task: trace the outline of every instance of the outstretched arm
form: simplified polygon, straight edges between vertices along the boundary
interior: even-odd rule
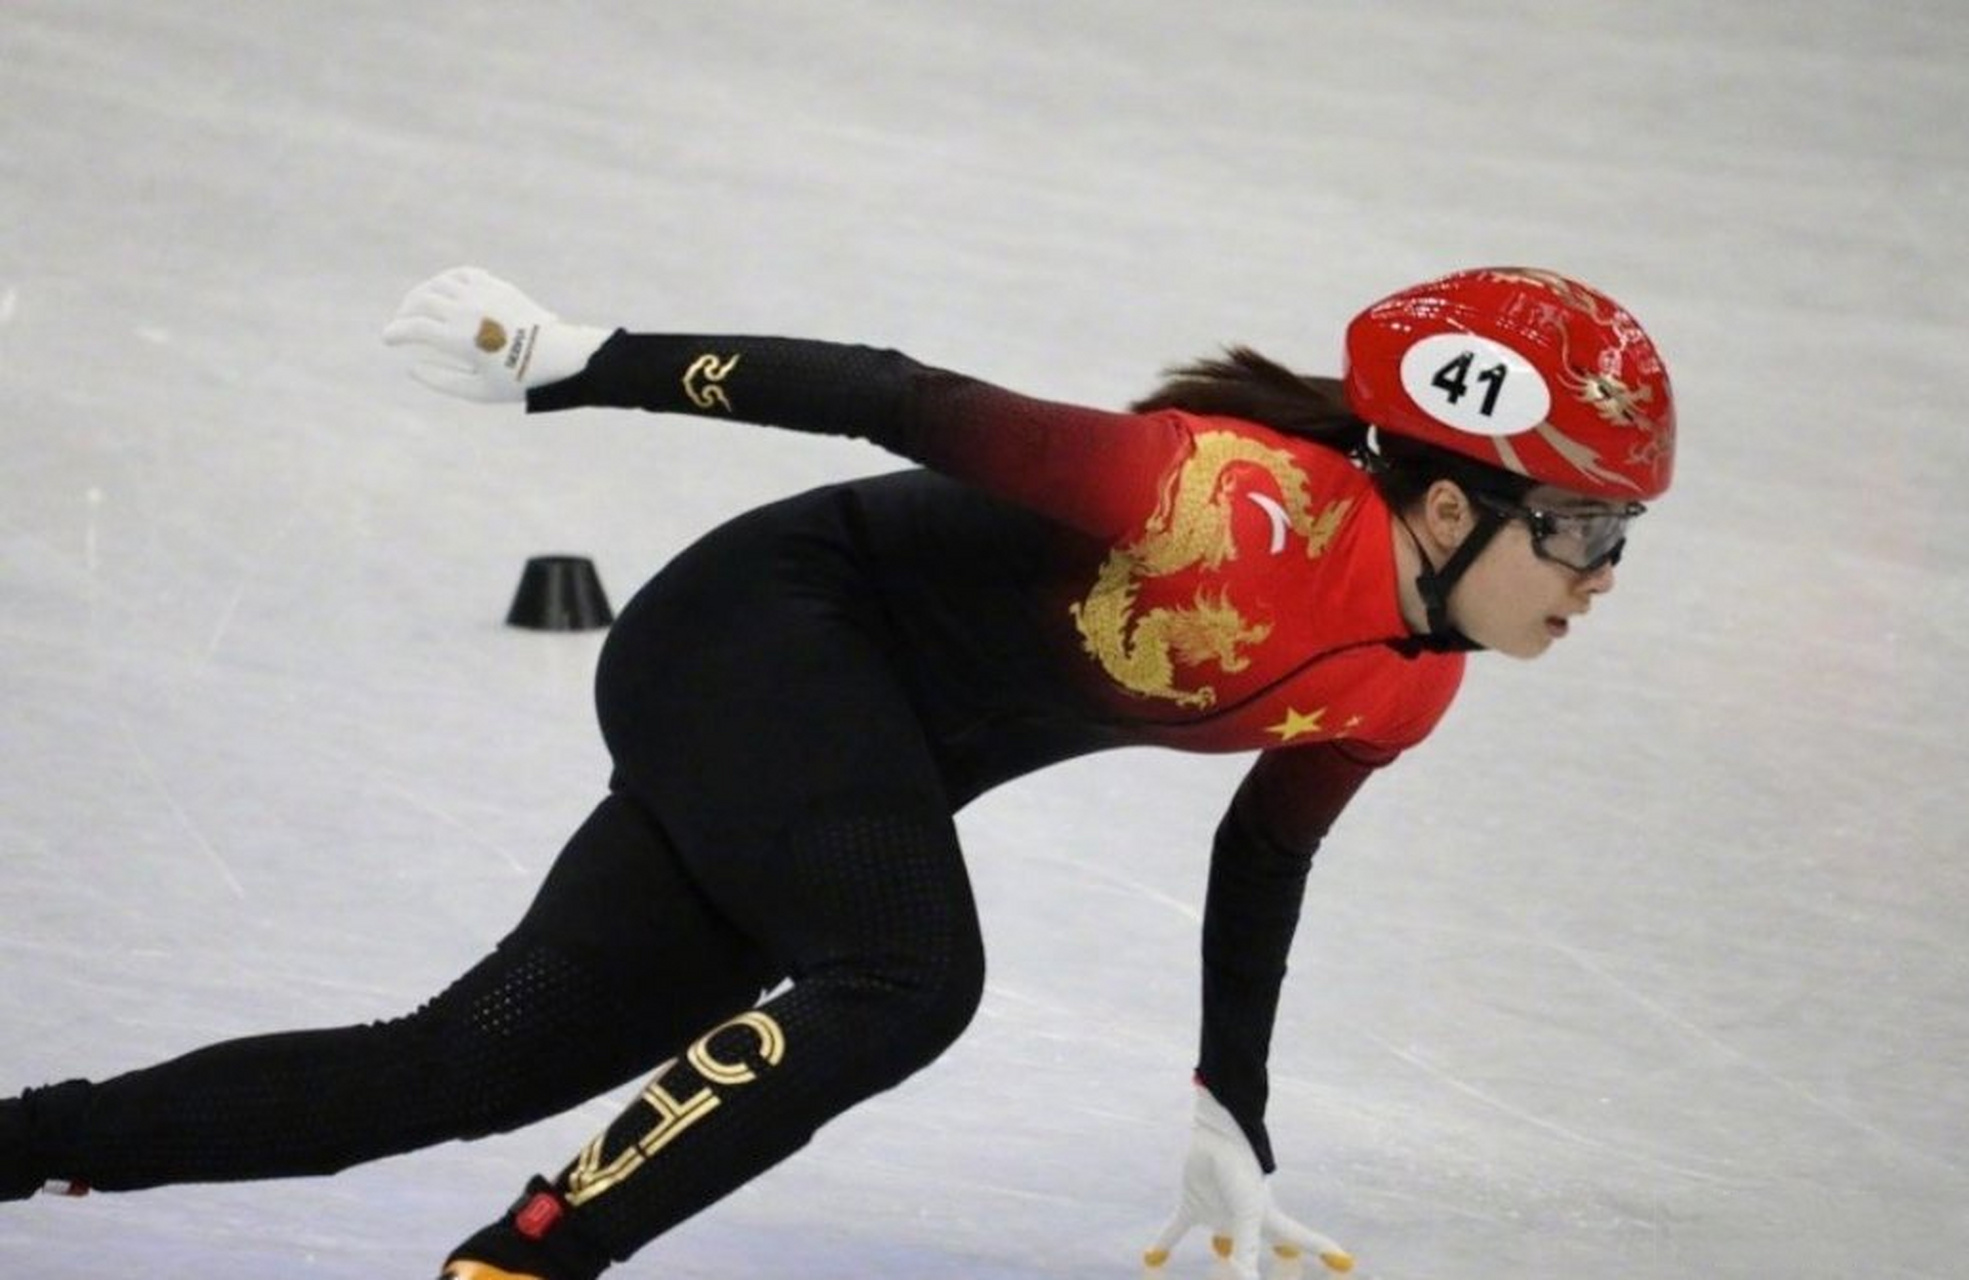
[[[924,365],[894,350],[793,338],[629,333],[567,323],[504,281],[473,267],[444,272],[412,290],[384,334],[386,342],[413,350],[413,375],[436,389],[478,401],[523,401],[530,413],[603,406],[729,419],[865,440],[1094,535],[1112,538],[1131,530],[1154,507],[1164,479],[1191,451],[1189,430],[1180,415],[1116,413],[1030,397],[971,377]]]

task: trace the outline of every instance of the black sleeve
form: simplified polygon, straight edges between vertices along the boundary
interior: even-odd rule
[[[897,351],[791,338],[639,334],[618,330],[597,350],[581,374],[528,392],[528,412],[547,412],[582,407],[610,407],[743,420],[818,433],[868,439],[891,448],[907,445],[905,403],[914,384],[936,372]]]
[[[1264,753],[1244,780],[1218,828],[1212,852],[1203,926],[1203,1013],[1197,1078],[1238,1122],[1267,1174],[1276,1167],[1264,1118],[1269,1093],[1268,1060],[1280,992],[1314,854],[1332,822],[1368,775],[1391,757],[1333,743]]]
[[[1135,526],[1158,502],[1166,475],[1193,447],[1180,415],[1120,413],[1029,396],[976,378],[928,366],[896,351],[793,338],[640,334],[618,331],[599,348],[580,375],[529,392],[528,411],[545,412],[582,407],[626,408],[740,421],[861,439],[1094,536],[1113,537]]]

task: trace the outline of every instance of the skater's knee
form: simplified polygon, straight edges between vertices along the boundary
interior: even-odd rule
[[[953,957],[903,990],[899,1003],[899,1014],[914,1029],[903,1038],[917,1046],[923,1063],[939,1055],[960,1037],[971,1023],[981,1003],[984,986],[984,970],[981,956],[974,961],[968,957]]]
[[[895,1082],[930,1064],[954,1043],[970,1025],[980,1005],[984,987],[984,967],[981,953],[972,951],[942,956],[932,962],[851,967],[816,976],[817,985],[849,1010],[869,1055],[880,1060]]]
[[[563,1110],[645,1068],[649,1057],[623,1018],[608,982],[580,958],[524,938],[506,944],[446,991],[407,1017],[372,1028],[395,1061],[416,1063],[421,1090],[451,1136],[474,1138],[512,1130]]]

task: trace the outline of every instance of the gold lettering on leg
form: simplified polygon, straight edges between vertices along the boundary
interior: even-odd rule
[[[765,1067],[775,1066],[785,1057],[785,1034],[773,1018],[755,1009],[720,1025],[694,1043],[686,1052],[685,1061],[708,1084],[681,1101],[666,1087],[665,1078],[677,1064],[667,1063],[639,1096],[639,1102],[655,1113],[655,1124],[613,1156],[607,1151],[608,1131],[596,1137],[582,1149],[567,1175],[566,1200],[574,1207],[589,1202],[630,1178],[647,1162],[721,1105],[720,1086],[727,1092],[756,1080],[759,1074],[752,1063],[727,1061],[712,1054],[711,1042],[722,1033],[740,1027],[756,1037],[758,1062]]]
[[[718,1097],[707,1088],[680,1102],[659,1082],[653,1082],[642,1093],[639,1100],[657,1113],[657,1123],[614,1159],[606,1159],[604,1145],[607,1135],[599,1135],[582,1150],[568,1176],[567,1201],[576,1207],[602,1194],[632,1175],[649,1159],[720,1105]]]
[[[760,1054],[766,1065],[777,1065],[783,1057],[785,1046],[783,1033],[772,1017],[754,1010],[731,1020],[699,1040],[687,1051],[687,1060],[705,1079],[715,1084],[742,1085],[756,1079],[756,1072],[746,1062],[728,1063],[714,1057],[709,1049],[712,1038],[729,1029],[741,1027],[751,1030],[758,1038]]]

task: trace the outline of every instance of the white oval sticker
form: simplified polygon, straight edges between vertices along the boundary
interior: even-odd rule
[[[1487,436],[1505,436],[1528,430],[1548,418],[1552,395],[1541,373],[1528,359],[1504,344],[1472,334],[1444,332],[1419,340],[1402,356],[1400,379],[1409,397],[1428,414],[1455,430]]]

